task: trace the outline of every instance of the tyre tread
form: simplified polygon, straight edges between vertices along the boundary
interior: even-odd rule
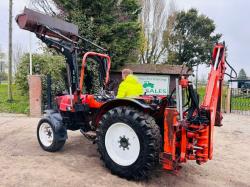
[[[143,113],[133,108],[129,107],[116,107],[107,112],[102,118],[99,125],[97,132],[97,138],[98,152],[101,154],[100,158],[104,161],[106,167],[110,170],[112,174],[115,174],[123,178],[137,180],[141,180],[147,178],[154,168],[158,165],[159,161],[159,156],[161,145],[161,135],[159,126],[156,123],[153,117],[148,114]],[[109,121],[113,121],[117,119],[123,121],[127,121],[132,119],[134,121],[139,125],[140,131],[144,137],[143,137],[147,142],[147,152],[142,155],[138,155],[144,159],[135,163],[131,168],[127,169],[118,165],[114,164],[112,160],[107,158],[107,154],[106,152],[104,140],[105,134],[108,128]]]

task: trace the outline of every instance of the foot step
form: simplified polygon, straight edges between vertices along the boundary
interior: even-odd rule
[[[87,139],[94,140],[96,139],[96,131],[91,131],[85,132],[81,129],[80,131]]]

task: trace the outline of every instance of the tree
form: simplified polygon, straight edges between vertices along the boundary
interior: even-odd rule
[[[7,75],[4,71],[5,67],[4,68],[5,65],[3,60],[4,60],[5,55],[2,51],[0,46],[0,85],[3,80],[7,80]]]
[[[65,60],[62,56],[58,55],[52,55],[48,53],[44,53],[46,54],[34,54],[32,55],[33,61],[33,72],[34,72],[38,71],[35,69],[39,69],[39,74],[41,75],[42,79],[42,85],[43,91],[42,95],[43,97],[43,101],[45,104],[47,100],[46,96],[47,92],[46,91],[46,77],[47,75],[51,75],[52,79],[52,95],[54,96],[59,93],[61,93],[66,90],[66,75]],[[28,74],[29,76],[29,54],[27,53],[25,54],[24,54],[18,66],[17,72],[15,76],[15,80],[17,87],[21,92],[22,94],[27,95],[28,93],[29,87],[27,77]]]
[[[164,34],[164,41],[168,52],[168,56],[167,63],[172,64],[181,64],[186,63],[191,69],[194,66],[201,64],[208,64],[210,60],[212,52],[213,47],[216,42],[218,42],[222,35],[220,34],[214,34],[215,28],[216,28],[214,23],[211,19],[204,15],[199,15],[197,9],[191,9],[186,12],[184,11],[179,12],[175,12],[168,17],[167,28]]]
[[[6,53],[2,52],[1,46],[0,49],[0,60],[3,60],[4,56],[5,58],[5,54]]]
[[[8,77],[7,73],[3,72],[0,71],[0,83],[1,85],[2,81],[6,81],[8,78]]]
[[[66,0],[53,0],[59,9],[63,12],[67,19],[67,20],[76,24],[79,26],[80,34],[88,39],[96,42],[101,45],[107,47],[111,51],[113,59],[112,67],[115,68],[129,62],[138,62],[138,49],[140,44],[139,40],[141,28],[140,24],[138,21],[138,16],[140,12],[140,7],[137,0],[87,0],[83,1],[77,0],[72,1]],[[92,50],[89,47],[88,50]]]
[[[142,7],[142,11],[140,16],[140,20],[142,25],[143,30],[142,35],[143,44],[141,48],[140,49],[140,60],[143,64],[147,63],[150,64],[154,64],[159,63],[159,61],[165,54],[166,56],[166,48],[163,44],[162,34],[166,28],[167,14],[167,1],[165,0],[143,0],[142,2],[141,0]]]
[[[244,69],[241,69],[239,72],[238,76],[238,80],[244,80],[248,79],[248,78]]]
[[[140,41],[141,39],[140,54],[140,62],[144,64],[145,63],[153,64],[165,62],[167,55],[167,48],[164,42],[164,33],[167,28],[167,20],[168,16],[177,11],[176,5],[174,0],[167,1],[165,0],[140,0],[141,5],[142,7],[142,11],[140,15],[140,21],[142,25],[142,31]]]
[[[28,1],[31,3],[29,5],[36,9],[37,9],[41,10],[40,9],[45,13],[49,15],[55,16],[56,14],[54,10],[51,5],[53,3],[49,0],[32,0]]]
[[[51,74],[52,78],[59,87],[63,82],[63,89],[65,89],[64,82],[65,82],[64,75],[63,77],[65,70],[65,59],[61,56],[57,55],[53,55],[46,53],[48,54],[33,54],[33,60],[34,62],[32,71],[35,72],[37,71],[36,68],[39,69],[39,73],[42,77],[48,74]],[[29,54],[27,53],[22,56],[19,66],[18,64],[18,67],[17,72],[15,76],[16,76],[16,83],[18,88],[22,93],[23,94],[27,94],[29,89],[28,84],[27,75],[29,75]],[[57,90],[61,90],[61,88]]]

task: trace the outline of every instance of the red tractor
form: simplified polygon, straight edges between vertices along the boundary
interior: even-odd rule
[[[129,179],[142,179],[148,176],[156,166],[160,163],[164,169],[174,171],[178,170],[179,164],[190,160],[195,160],[199,164],[205,163],[213,158],[213,138],[214,126],[221,126],[222,117],[220,107],[222,91],[223,79],[225,71],[225,44],[217,44],[214,48],[211,63],[211,72],[210,72],[204,100],[201,105],[192,84],[184,77],[176,80],[176,88],[170,96],[160,96],[150,95],[133,98],[117,99],[105,89],[109,79],[109,73],[111,62],[109,55],[105,54],[106,50],[79,36],[77,26],[33,11],[26,8],[23,14],[17,16],[16,20],[20,27],[35,33],[47,46],[55,49],[66,57],[69,87],[68,94],[55,97],[58,108],[55,110],[46,110],[44,116],[40,121],[37,128],[37,136],[39,144],[45,151],[54,152],[60,150],[65,144],[67,137],[67,130],[79,130],[89,139],[97,143],[99,153],[107,168],[109,168],[113,174]],[[93,59],[99,62],[101,69],[100,74],[103,84],[102,91],[98,94],[92,94],[84,93],[85,66],[88,59]],[[79,46],[80,41],[87,42],[101,50],[105,53],[87,52]],[[184,105],[183,90],[187,90],[187,96],[186,103]],[[79,55],[83,55],[80,69],[77,60]],[[175,92],[175,102],[172,96]]]

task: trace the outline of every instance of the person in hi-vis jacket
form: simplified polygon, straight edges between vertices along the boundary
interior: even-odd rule
[[[140,83],[135,75],[133,75],[133,71],[129,69],[123,69],[122,72],[122,77],[123,81],[120,84],[118,89],[117,98],[135,97],[137,97],[143,94],[143,88],[141,83]]]

